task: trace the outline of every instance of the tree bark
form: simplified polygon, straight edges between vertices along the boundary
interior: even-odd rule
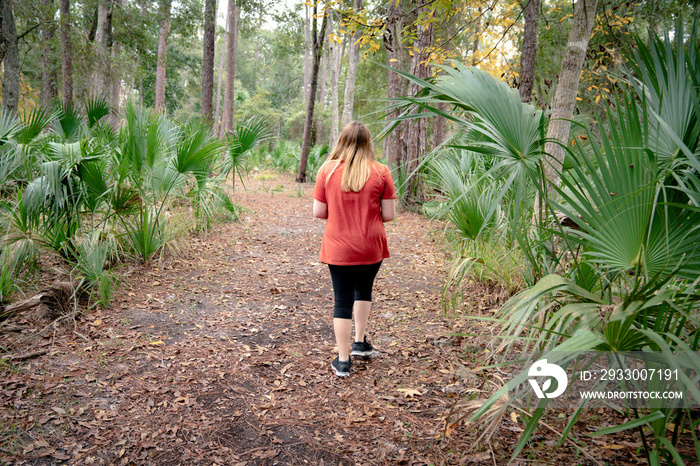
[[[155,110],[158,112],[166,112],[165,101],[166,73],[168,36],[169,36],[170,22],[171,0],[162,0],[161,7],[161,22],[159,35],[157,63],[155,90]]]
[[[570,121],[573,115],[580,80],[580,76],[594,23],[597,0],[578,0],[574,7],[574,12],[571,29],[560,72],[547,134],[547,139],[554,142],[548,142],[545,146],[545,152],[550,155],[550,163],[544,163],[544,172],[549,184],[558,185],[565,155],[565,151],[560,144],[568,144]]]
[[[528,2],[524,10],[525,23],[524,27],[521,57],[520,76],[520,82],[519,91],[522,102],[530,102],[531,98],[534,79],[535,61],[537,46],[537,37],[539,6],[539,0],[527,0]]]
[[[407,194],[406,203],[414,204],[420,201],[422,196],[420,182],[417,172],[426,149],[427,135],[427,120],[424,118],[408,121],[406,132],[406,150],[401,164],[407,177]],[[416,29],[416,39],[414,43],[414,53],[411,63],[411,74],[423,80],[429,77],[429,69],[426,63],[428,55],[427,51],[432,42],[432,25],[417,24]],[[408,96],[415,96],[422,88],[417,84],[411,82],[408,88]],[[411,113],[419,113],[418,108]]]
[[[13,5],[12,0],[1,0],[0,11],[1,20],[0,22],[2,37],[2,45],[3,51],[2,62],[4,72],[2,86],[2,107],[8,113],[12,115],[16,115],[18,110],[20,79],[20,65],[15,20],[13,12]]]
[[[310,24],[309,11],[309,7],[305,2],[304,6],[305,14],[305,25],[304,29],[305,35],[304,66],[304,72],[303,93],[304,101],[308,102],[309,85],[310,69],[310,56],[311,54],[310,47],[312,47],[311,41]]]
[[[346,76],[341,125],[343,128],[353,120],[354,97],[356,85],[357,72],[359,60],[359,44],[357,43],[360,37],[359,29],[355,31],[350,40],[349,49],[349,57]],[[362,0],[354,0],[353,8],[356,15],[363,9]]]
[[[41,54],[42,62],[42,80],[41,103],[42,107],[48,107],[52,100],[56,99],[56,76],[54,68],[55,63],[53,46],[51,46],[55,31],[55,25],[53,21],[54,13],[54,0],[42,0],[43,25],[41,32],[42,50]]]
[[[224,92],[224,97],[222,123],[219,136],[220,138],[224,138],[227,132],[233,128],[234,114],[234,106],[235,94],[234,90],[235,78],[235,70],[237,47],[238,25],[238,18],[241,10],[234,0],[229,0],[228,5],[229,11],[227,33],[228,38],[227,45],[226,78]]]
[[[323,49],[321,62],[319,87],[316,100],[320,107],[321,112],[325,111],[326,101],[326,85],[328,81],[328,70],[330,57],[332,53],[332,44],[323,37],[322,42]],[[331,130],[331,125],[327,125],[327,122],[316,117],[314,121],[314,130],[311,137],[312,145],[320,145],[325,132],[323,130],[324,126],[328,126],[329,134]],[[329,34],[333,29],[333,18],[329,16],[327,27]]]
[[[385,46],[387,50],[388,66],[398,69],[403,69],[403,51],[401,34],[403,29],[403,19],[400,2],[391,1],[388,7],[387,20],[387,33],[385,37]],[[405,125],[400,122],[392,132],[383,139],[383,154],[387,157],[388,164],[396,180],[400,167],[400,162],[403,158],[405,144],[404,131]],[[402,95],[402,77],[395,72],[389,71],[388,76],[388,99],[394,99]],[[397,110],[388,115],[388,119],[397,118],[401,112]]]
[[[111,42],[111,32],[112,0],[99,0],[97,12],[97,22],[95,35],[96,61],[94,64],[92,93],[93,97],[105,97],[110,94],[111,86],[111,54],[110,50]]]
[[[339,49],[340,45],[334,40],[331,45],[332,49],[332,52],[330,60],[331,74],[330,80],[331,92],[331,123],[329,143],[329,147],[333,147],[339,136],[339,122],[340,118],[339,113],[339,78],[338,80],[341,54]]]
[[[254,57],[253,75],[253,79],[252,86],[253,90],[257,91],[258,66],[260,58],[260,47],[256,47]],[[258,6],[259,9],[258,14],[258,19],[257,28],[259,32],[262,28],[264,16],[264,7],[265,5],[261,2]]]
[[[318,82],[318,75],[322,51],[321,42],[325,36],[327,21],[327,15],[324,14],[321,26],[320,34],[316,35],[316,19],[313,23],[313,65],[310,78],[310,85],[307,109],[304,128],[304,133],[296,182],[302,183],[306,181],[306,171],[311,139],[311,133],[313,122],[313,118],[316,93]],[[316,12],[316,6],[314,6],[314,17]]]
[[[62,94],[63,102],[65,106],[72,106],[73,100],[72,58],[71,35],[70,0],[59,0],[60,16],[61,53]]]
[[[119,110],[121,101],[121,76],[118,70],[118,67],[112,66],[111,82],[111,103],[115,125],[116,123],[116,114]],[[116,64],[121,52],[121,45],[113,40],[112,28],[110,28],[111,56],[111,61],[112,65]],[[122,0],[113,0],[115,7],[122,8]]]
[[[332,45],[328,40],[323,39],[322,45],[324,49],[324,53],[322,55],[321,69],[320,70],[321,75],[319,85],[319,91],[317,97],[317,102],[321,103],[321,108],[325,108],[326,98],[326,84],[328,81],[328,72],[329,60],[333,53]],[[333,18],[329,18],[327,26],[327,29],[331,34],[333,30]]]
[[[213,92],[214,59],[215,51],[215,29],[216,7],[216,0],[206,0],[204,16],[203,58],[202,73],[202,100],[201,104],[202,110],[202,116],[204,120],[211,122],[212,116]]]
[[[220,60],[218,69],[217,86],[215,97],[216,101],[215,113],[214,122],[214,129],[213,134],[218,136],[221,125],[220,117],[221,113],[221,91],[223,75],[224,66],[224,62],[226,46],[226,38],[227,34],[224,34],[222,38],[222,43],[221,47]]]

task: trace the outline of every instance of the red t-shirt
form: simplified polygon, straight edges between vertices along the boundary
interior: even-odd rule
[[[390,257],[386,235],[381,215],[381,199],[396,199],[394,184],[389,169],[376,161],[370,169],[370,176],[362,189],[358,192],[344,192],[341,188],[341,180],[345,163],[340,163],[326,183],[326,179],[336,163],[332,162],[323,166],[319,171],[312,195],[314,199],[327,204],[328,216],[321,246],[320,261],[331,265],[352,265],[373,264]]]

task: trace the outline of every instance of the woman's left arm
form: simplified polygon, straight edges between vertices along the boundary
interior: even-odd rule
[[[313,213],[314,217],[322,219],[328,219],[328,213],[327,204],[314,199],[313,204]]]
[[[381,199],[381,213],[383,222],[389,222],[395,219],[396,211],[395,199]]]

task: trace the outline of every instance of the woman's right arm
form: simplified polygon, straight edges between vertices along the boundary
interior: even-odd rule
[[[382,218],[383,222],[389,222],[395,219],[396,211],[395,199],[381,199],[381,210]]]
[[[313,213],[314,217],[322,219],[328,219],[328,213],[327,204],[314,199],[313,204]]]

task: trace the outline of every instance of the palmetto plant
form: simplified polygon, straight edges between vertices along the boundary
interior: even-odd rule
[[[222,149],[222,145],[211,137],[207,128],[202,123],[181,126],[159,114],[140,111],[133,107],[127,107],[125,124],[118,135],[118,147],[116,151],[115,171],[117,175],[114,192],[120,194],[119,199],[124,204],[132,203],[139,206],[133,215],[120,216],[121,222],[131,246],[141,260],[148,261],[165,243],[168,235],[165,217],[165,210],[172,196],[184,194],[184,190],[190,189],[194,190],[195,209],[201,212],[207,212],[204,202],[208,192],[207,179]]]
[[[695,29],[690,37],[676,30],[675,40],[654,38],[648,46],[640,41],[630,60],[632,91],[623,92],[599,126],[599,138],[589,132],[585,144],[579,140],[571,152],[556,198],[543,198],[545,216],[536,223],[523,224],[517,220],[532,211],[517,201],[509,224],[531,266],[535,285],[512,298],[498,313],[504,348],[517,347],[519,356],[544,358],[565,367],[580,355],[644,351],[660,355],[655,363],[678,369],[685,389],[692,399],[700,401],[699,315],[697,284],[700,280],[700,96],[697,33]],[[493,169],[505,182],[495,197],[500,201],[515,190],[514,200],[527,199],[529,191],[545,192],[540,167],[547,160],[543,150],[544,117],[516,102],[505,85],[483,73],[455,63],[432,82],[422,81],[424,94],[402,101],[423,108],[423,116],[439,113],[467,130],[473,138],[466,148],[497,158]],[[683,463],[676,445],[685,428],[695,433],[697,422],[678,405],[671,403],[641,411],[628,404],[622,409],[630,421],[601,431],[602,435],[632,428],[640,432],[649,464]],[[524,370],[484,402],[469,419],[501,415],[530,393],[524,384],[528,374]],[[521,453],[546,411],[549,399],[543,399],[528,416],[527,425],[514,451],[514,457]],[[562,444],[584,410],[585,400],[576,409],[559,438]],[[449,102],[453,109],[444,113],[435,105],[439,102]],[[695,452],[700,458],[700,442],[694,437]],[[674,424],[673,436],[667,437],[667,425]],[[653,434],[654,442],[646,443],[648,433]],[[565,226],[558,220],[564,217],[570,220]]]
[[[310,181],[314,180],[318,171],[318,170],[325,161],[330,151],[329,146],[325,144],[321,144],[323,145],[315,146],[310,150],[307,161],[307,176]]]
[[[4,253],[3,280],[16,274],[27,261],[34,262],[40,248],[54,249],[62,255],[97,301],[104,305],[110,300],[112,282],[106,269],[107,256],[118,261],[117,253],[130,252],[146,263],[171,240],[175,230],[168,220],[175,205],[189,205],[201,218],[212,215],[211,205],[220,206],[218,182],[211,183],[212,173],[216,173],[223,146],[210,136],[208,127],[200,124],[181,125],[158,114],[127,107],[121,128],[117,131],[103,119],[111,111],[104,100],[86,101],[84,115],[69,107],[62,107],[54,115],[40,109],[30,113],[23,122],[3,115],[0,120],[0,173],[3,177],[2,208],[2,240],[0,248]],[[18,165],[20,160],[25,161],[24,170]]]
[[[245,159],[252,149],[272,136],[267,122],[260,117],[254,117],[249,119],[243,119],[239,122],[237,122],[233,130],[227,133],[228,149],[224,161],[222,172],[224,178],[231,174],[233,175],[232,183],[235,189],[235,178],[237,174],[242,184],[243,182],[243,172],[246,166]]]

